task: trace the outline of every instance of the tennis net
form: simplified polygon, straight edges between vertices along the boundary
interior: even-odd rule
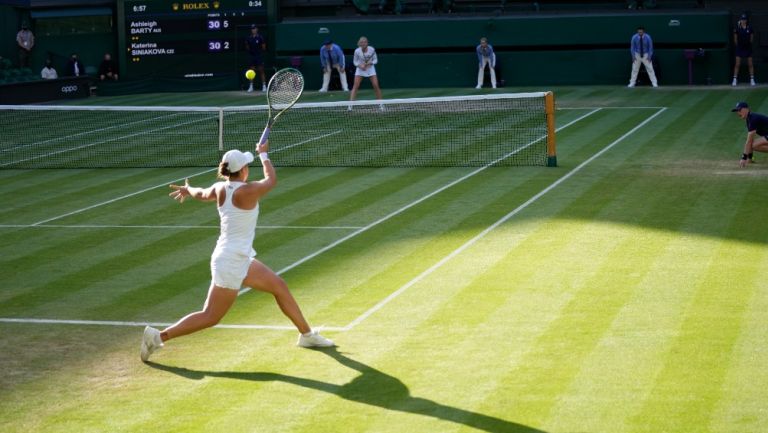
[[[342,166],[387,167],[556,165],[554,126],[554,99],[551,92],[324,103],[299,103],[283,115],[272,130],[270,144],[273,164],[280,166]],[[59,168],[216,166],[222,153],[230,149],[252,149],[259,138],[267,118],[267,106],[228,107],[148,107],[61,106],[0,106],[0,168]]]

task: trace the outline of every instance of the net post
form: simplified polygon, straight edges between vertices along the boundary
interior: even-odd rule
[[[223,133],[224,131],[224,112],[223,108],[219,109],[218,127],[219,125],[218,137],[219,151],[224,151]]]
[[[553,92],[550,91],[545,93],[545,108],[547,127],[547,167],[557,167],[555,124],[555,104]]]

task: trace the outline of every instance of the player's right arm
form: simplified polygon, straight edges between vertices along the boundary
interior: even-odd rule
[[[275,187],[277,182],[276,172],[271,162],[267,153],[269,149],[269,141],[258,144],[256,150],[261,160],[264,178],[260,180],[250,182],[245,186],[241,188],[245,194],[246,201],[245,206],[250,207],[254,206],[257,201]]]
[[[748,155],[752,153],[752,145],[756,134],[756,130],[748,131],[747,138],[745,143],[744,150],[742,157],[740,161],[740,166],[745,167],[748,162]]]

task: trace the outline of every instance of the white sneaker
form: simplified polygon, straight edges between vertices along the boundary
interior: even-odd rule
[[[352,105],[348,105],[347,110],[348,111],[352,111]]]
[[[319,91],[320,93],[324,93],[327,92],[327,89],[322,89],[322,87]]]
[[[267,91],[267,87],[264,83],[262,86],[262,92],[266,92]]]
[[[320,335],[318,331],[313,330],[307,334],[300,334],[299,338],[297,342],[297,346],[306,348],[315,347],[331,347],[336,345],[332,341]]]
[[[751,79],[750,81],[750,85],[752,86],[756,86],[756,83],[754,79]]]
[[[385,111],[385,106],[382,104],[380,104],[379,108],[381,112]]]
[[[254,91],[253,85],[250,85],[248,89],[247,90],[248,94],[249,93]]]
[[[482,87],[481,85],[478,85],[474,88],[479,89],[483,88]]]
[[[658,88],[659,87],[658,84],[653,84],[652,87],[654,88]]]
[[[348,92],[351,91],[347,88],[343,89],[344,92]]]
[[[497,88],[496,85],[492,85],[492,88],[495,89]]]
[[[738,79],[734,78],[731,84],[733,86],[737,86],[738,82],[737,84],[737,80]]]
[[[635,86],[635,84],[631,84],[631,83],[626,87],[630,88],[634,88]]]
[[[140,355],[142,361],[146,362],[149,358],[152,353],[159,349],[163,347],[163,343],[160,335],[160,331],[156,329],[146,325],[144,332],[141,346]]]

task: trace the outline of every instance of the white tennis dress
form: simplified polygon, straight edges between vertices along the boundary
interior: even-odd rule
[[[371,46],[367,46],[365,54],[359,46],[355,51],[353,57],[353,64],[357,67],[355,74],[357,76],[368,77],[377,75],[375,67],[378,61],[375,49]],[[366,63],[370,64],[364,71],[360,66]]]
[[[250,264],[256,253],[253,247],[253,243],[259,212],[259,203],[251,210],[238,209],[232,202],[234,192],[246,183],[225,181],[219,183],[223,184],[226,195],[224,202],[218,209],[220,217],[220,235],[210,261],[213,283],[217,286],[237,290],[241,288]]]

